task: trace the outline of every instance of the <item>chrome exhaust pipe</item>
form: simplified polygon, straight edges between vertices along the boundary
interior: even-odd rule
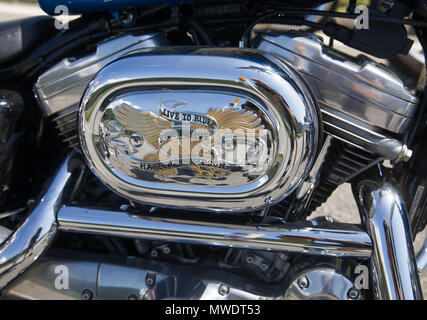
[[[0,289],[4,288],[9,283],[29,267],[42,255],[52,242],[57,231],[56,215],[63,202],[67,196],[75,186],[74,176],[73,172],[75,168],[71,159],[72,155],[68,155],[65,159],[48,187],[37,202],[28,216],[23,222],[0,246]]]
[[[354,225],[307,221],[303,223],[284,224],[280,227],[269,227],[233,225],[134,215],[126,212],[63,206],[68,197],[78,185],[74,173],[82,173],[83,167],[80,161],[78,166],[72,164],[72,156],[68,154],[47,189],[24,222],[0,245],[0,290],[28,268],[42,255],[52,242],[58,230],[110,236],[119,236],[137,239],[150,239],[249,249],[269,250],[337,257],[371,258],[373,283],[376,297],[380,299],[423,299],[415,258],[411,234],[403,202],[397,192],[388,183],[381,187],[374,187],[368,183],[359,184],[358,199],[363,221],[366,225],[368,233]],[[418,261],[424,261],[425,248]]]
[[[419,276],[417,270],[412,238],[406,211],[403,200],[392,186],[387,183],[380,187],[374,187],[372,183],[366,182],[359,185],[358,195],[359,207],[361,212],[361,216],[373,241],[373,255],[371,261],[372,282],[374,285],[374,292],[377,299],[388,300],[421,300],[423,299]]]
[[[186,221],[173,219],[135,215],[121,211],[113,211],[74,207],[62,207],[58,213],[59,230],[109,236],[118,236],[136,239],[144,239],[163,240],[215,246],[233,247],[247,249],[270,250],[338,257],[347,257],[370,258],[372,250],[372,244],[369,235],[354,225],[310,222],[290,224],[284,224],[279,228],[254,226],[216,224],[206,222]]]

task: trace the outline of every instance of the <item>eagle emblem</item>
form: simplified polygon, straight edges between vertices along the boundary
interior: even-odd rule
[[[108,146],[119,152],[126,154],[140,161],[140,169],[145,170],[161,170],[165,174],[175,174],[178,166],[186,165],[198,175],[203,176],[222,176],[221,169],[228,165],[242,165],[259,160],[266,147],[264,142],[267,131],[256,113],[250,110],[236,109],[231,106],[223,109],[210,109],[205,114],[177,111],[178,107],[187,104],[181,101],[166,102],[159,105],[158,114],[151,111],[141,110],[123,101],[121,101],[112,107],[112,118],[107,125],[105,139]]]

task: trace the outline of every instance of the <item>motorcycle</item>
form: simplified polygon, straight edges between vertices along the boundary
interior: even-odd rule
[[[363,300],[368,299],[424,299],[419,278],[427,263],[427,246],[416,259],[413,244],[416,235],[427,231],[427,148],[425,63],[404,65],[414,41],[426,50],[427,6],[423,0],[380,2],[370,7],[326,1],[160,0],[79,1],[39,0],[40,7],[50,16],[78,15],[74,20],[64,22],[45,15],[0,23],[0,286],[3,299],[117,299],[140,300],[163,299],[291,299]],[[350,183],[360,215],[360,224],[340,223],[328,217],[309,217],[343,183]]]

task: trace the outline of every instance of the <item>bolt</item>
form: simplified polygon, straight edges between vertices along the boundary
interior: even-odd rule
[[[164,246],[166,247],[163,247],[163,253],[165,254],[169,254],[171,251],[169,247],[168,246]]]
[[[300,288],[305,289],[309,287],[309,281],[307,277],[305,276],[301,277],[300,277],[297,282]]]
[[[147,273],[145,281],[147,286],[149,286],[150,287],[154,285],[156,280],[156,275],[152,273]]]
[[[128,300],[138,300],[138,298],[136,294],[131,294],[128,296]]]
[[[348,297],[353,300],[357,299],[359,296],[359,291],[355,288],[351,288],[348,292]]]
[[[264,271],[266,271],[268,269],[269,265],[266,263],[262,263],[260,266],[260,268]]]
[[[156,250],[152,250],[151,253],[151,257],[155,258],[158,257],[158,252]]]
[[[413,152],[412,150],[408,149],[405,153],[403,157],[402,161],[406,162],[409,161],[412,156]]]
[[[228,295],[230,288],[227,286],[223,284],[222,284],[219,286],[218,293],[222,296]]]
[[[93,292],[91,291],[93,290],[88,289],[84,289],[81,294],[82,301],[83,300],[92,300],[94,296]]]
[[[247,263],[251,264],[254,263],[254,257],[252,255],[248,255],[246,259]]]
[[[401,148],[401,150],[396,158],[395,160],[394,158],[394,163],[400,162],[401,161],[405,162],[409,161],[412,156],[412,150],[408,149],[408,147],[407,145],[403,145]]]

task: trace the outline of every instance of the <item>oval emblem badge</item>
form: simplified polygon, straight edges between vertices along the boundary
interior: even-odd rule
[[[217,54],[211,49],[208,53],[137,54],[120,59],[101,70],[88,86],[80,108],[80,139],[85,156],[93,172],[112,190],[131,200],[157,206],[176,207],[199,210],[224,211],[243,211],[256,210],[280,200],[296,187],[306,175],[314,155],[314,148],[317,137],[317,117],[316,110],[301,80],[285,66],[275,64],[260,54],[250,52],[237,54],[231,49],[230,54]]]

